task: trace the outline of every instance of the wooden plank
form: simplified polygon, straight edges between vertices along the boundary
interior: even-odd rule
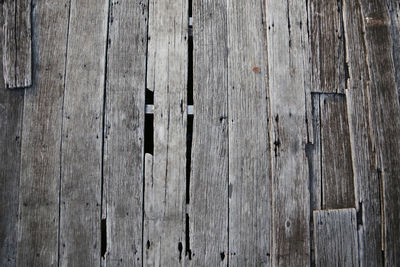
[[[370,77],[368,72],[367,61],[367,53],[365,45],[364,34],[363,20],[359,1],[345,0],[343,9],[346,44],[346,53],[349,66],[349,78],[346,92],[347,108],[349,123],[349,127],[356,194],[356,201],[358,216],[358,225],[360,256],[360,266],[382,266],[382,259],[381,255],[382,241],[381,199],[380,192],[381,183],[377,171],[377,164],[375,156],[374,139],[372,135],[372,123],[370,120],[371,113],[370,106],[370,99],[368,90]]]
[[[227,100],[227,11],[226,1],[193,1],[193,40],[194,44],[193,59],[193,87],[194,109],[193,133],[190,182],[190,202],[189,207],[191,266],[227,266],[227,260],[222,260],[221,253],[228,252],[228,126],[227,117],[228,113]]]
[[[0,259],[0,266],[16,266],[17,242],[18,197],[19,180],[20,170],[20,160],[22,117],[23,111],[23,91],[6,90],[3,75],[0,75],[0,168]],[[3,39],[3,33],[4,17],[0,15],[0,39]],[[0,59],[3,55],[3,46],[0,44]],[[0,73],[3,73],[3,62],[0,60]],[[0,4],[0,13],[1,15],[4,7]]]
[[[146,2],[140,1],[111,1],[109,17],[109,25],[107,59],[107,70],[105,116],[104,151],[104,193],[102,218],[106,220],[106,250],[105,261],[106,265],[137,266],[142,265],[143,179],[143,174],[145,83],[147,32],[148,7]]]
[[[4,40],[3,63],[3,71],[5,83],[7,88],[18,88],[31,86],[32,81],[31,74],[31,0],[5,0],[3,4],[4,26]]]
[[[343,32],[342,10],[341,1],[333,0],[324,1],[312,0],[310,3],[310,10],[309,19],[311,36],[312,62],[312,87],[313,92],[334,93],[343,93],[345,86],[345,54]]]
[[[400,246],[398,246],[398,236],[400,236],[400,213],[398,212],[400,208],[400,181],[398,177],[400,170],[400,109],[394,73],[393,54],[393,47],[390,32],[390,20],[386,3],[385,1],[373,0],[360,0],[365,30],[365,43],[367,54],[367,62],[369,69],[369,76],[370,80],[368,93],[370,101],[370,112],[371,122],[373,126],[372,133],[374,140],[376,149],[377,167],[378,176],[381,180],[382,187],[381,189],[384,202],[383,209],[383,221],[384,225],[383,229],[384,241],[384,262],[386,266],[396,266],[400,265]]]
[[[395,76],[397,87],[398,92],[400,93],[400,6],[397,0],[387,0],[388,10],[389,8],[389,13],[391,21],[391,32],[393,43],[393,57],[395,68]]]
[[[60,266],[89,266],[100,265],[100,242],[102,151],[103,99],[104,88],[105,56],[107,24],[108,0],[99,1],[95,0],[86,1],[75,0],[71,1],[68,41],[62,133],[61,190],[60,225]]]
[[[149,6],[149,36],[147,86],[154,94],[154,152],[153,159],[155,163],[152,169],[151,184],[146,179],[145,198],[144,238],[143,242],[146,252],[145,266],[185,266],[185,251],[186,189],[186,148],[187,110],[188,32],[188,1],[162,0],[151,0]]]
[[[309,223],[310,219],[309,176],[308,164],[305,149],[307,142],[306,107],[305,99],[307,74],[305,67],[308,63],[308,54],[306,44],[308,39],[307,28],[303,26],[307,19],[305,1],[300,0],[292,1],[266,0],[266,7],[269,73],[270,114],[272,167],[272,247],[271,251],[272,261],[271,266],[305,266],[310,264],[310,234]]]
[[[65,55],[67,43],[68,19],[68,11],[69,5],[65,6],[65,3],[48,1],[34,1],[33,18],[33,23],[36,35],[33,41],[34,65],[34,82],[33,87],[25,92],[21,157],[19,205],[18,245],[17,266],[55,266],[58,262],[59,204],[60,166],[61,159],[60,154],[63,99],[66,60]]]
[[[357,228],[356,209],[341,209],[337,210],[313,211],[314,225],[314,240],[315,244],[316,266],[333,266],[354,267],[359,266],[358,253]]]
[[[321,154],[322,192],[322,209],[350,208],[355,207],[354,180],[353,173],[349,134],[349,129],[346,106],[346,100],[344,95],[330,95],[321,94],[320,99]]]
[[[271,201],[270,174],[270,159],[267,104],[267,75],[268,71],[267,62],[265,18],[265,7],[263,1],[253,0],[244,2],[239,0],[228,1],[227,9],[228,41],[229,54],[228,59],[228,118],[222,118],[223,121],[229,119],[229,247],[229,265],[236,266],[270,266],[270,207]],[[225,250],[221,255],[222,259],[226,253]]]

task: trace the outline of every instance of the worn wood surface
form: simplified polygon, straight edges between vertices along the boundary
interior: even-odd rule
[[[31,86],[32,81],[31,68],[32,63],[31,46],[31,0],[5,0],[3,4],[4,27],[3,52],[3,71],[5,83],[7,88],[18,88]]]
[[[316,266],[332,266],[354,267],[359,266],[357,232],[357,228],[356,209],[340,209],[336,210],[313,211],[314,225],[315,255],[316,261]]]
[[[149,37],[147,87],[154,92],[154,144],[153,163],[151,181],[146,181],[145,196],[144,240],[143,241],[146,248],[145,266],[185,266],[185,252],[186,188],[186,155],[187,103],[188,37],[188,6],[186,1],[179,1],[151,0],[149,4]]]
[[[388,9],[391,22],[391,32],[393,43],[393,55],[395,70],[395,77],[397,86],[397,90],[399,94],[400,92],[400,5],[398,1],[396,0],[387,0]]]

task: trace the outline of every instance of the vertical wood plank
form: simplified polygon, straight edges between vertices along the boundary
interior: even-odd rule
[[[393,56],[395,68],[395,75],[398,93],[400,93],[400,5],[398,1],[396,0],[387,0],[388,10],[389,8],[389,13],[391,21],[391,32],[393,43]]]
[[[187,97],[188,43],[188,1],[162,0],[150,0],[149,9],[149,27],[148,68],[147,84],[149,89],[154,92],[154,161],[151,185],[145,188],[144,244],[150,256],[145,261],[145,266],[184,266],[185,258],[184,246],[185,242],[186,197],[186,161]]]
[[[5,22],[4,27],[3,71],[5,83],[7,88],[18,88],[31,86],[32,79],[31,74],[31,0],[5,0],[3,12]]]
[[[354,181],[353,174],[348,121],[347,117],[346,102],[344,95],[325,95],[323,93],[320,97],[321,131],[321,160],[322,182],[322,209],[350,208],[355,206]]]
[[[221,253],[228,251],[228,154],[227,89],[227,10],[226,1],[220,0],[216,1],[193,1],[193,40],[194,44],[193,59],[193,86],[194,108],[192,162],[190,181],[190,202],[189,207],[190,229],[190,247],[192,254],[191,266],[227,266],[227,261],[221,259]]]
[[[91,266],[100,265],[101,182],[102,152],[102,124],[105,62],[105,52],[107,28],[107,22],[108,0],[96,1],[72,0],[70,10],[65,86],[64,107],[63,113],[61,177],[60,238],[60,266],[69,266],[80,265]]]
[[[314,142],[310,147],[308,153],[310,153],[309,161],[310,171],[310,192],[311,210],[317,210],[322,209],[322,182],[321,151],[321,136],[320,101],[320,94],[315,92],[312,96],[312,119]]]
[[[312,62],[312,74],[313,92],[334,93],[343,93],[345,86],[345,56],[343,32],[342,11],[341,2],[336,0],[318,1],[320,0],[312,0],[310,3],[310,10],[309,19],[311,36]]]
[[[18,243],[17,266],[54,266],[58,264],[59,197],[60,175],[60,153],[65,66],[66,62],[65,55],[67,43],[68,19],[69,4],[64,2],[42,1],[33,1],[33,23],[36,37],[33,41],[34,65],[34,83],[32,88],[25,91],[21,156],[21,171],[20,176]]]
[[[137,266],[142,266],[143,181],[144,121],[146,56],[148,8],[147,1],[110,1],[109,24],[107,59],[106,100],[105,113],[104,154],[104,180],[103,219],[106,219],[106,265]]]
[[[272,175],[272,266],[305,266],[310,264],[310,234],[309,223],[310,219],[309,178],[308,164],[305,149],[307,142],[306,109],[305,99],[307,76],[304,66],[308,64],[308,56],[306,44],[308,39],[307,28],[303,26],[307,18],[305,1],[300,0],[292,1],[267,0],[266,5],[269,75],[271,138]]]
[[[270,266],[270,207],[271,203],[270,172],[270,154],[269,145],[267,101],[267,61],[265,19],[265,7],[263,1],[253,0],[244,2],[239,0],[228,1],[227,9],[228,41],[229,54],[228,59],[228,118],[220,118],[229,122],[229,260],[229,265],[236,266]],[[221,259],[225,260],[225,250],[221,255]]]
[[[313,211],[314,223],[314,235],[316,262],[316,266],[333,266],[354,267],[359,266],[358,255],[357,226],[356,212],[355,209],[342,209],[338,210]]]

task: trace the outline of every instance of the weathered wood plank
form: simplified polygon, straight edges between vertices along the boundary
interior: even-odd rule
[[[148,7],[145,1],[111,1],[109,17],[109,26],[107,58],[107,70],[104,145],[104,194],[102,215],[106,222],[106,251],[105,259],[106,265],[137,266],[142,265],[143,179],[143,174],[145,83],[147,32]]]
[[[333,266],[354,267],[359,266],[358,253],[357,228],[356,209],[341,209],[337,210],[313,211],[314,223],[314,240],[315,244],[316,266]]]
[[[190,179],[190,202],[189,206],[190,230],[190,247],[192,254],[191,266],[227,266],[227,260],[222,260],[221,254],[228,251],[228,143],[227,70],[227,10],[226,1],[193,1],[193,40],[194,44],[193,59],[193,89],[194,107],[192,165]]]
[[[60,153],[65,66],[66,62],[65,55],[67,43],[68,19],[68,4],[62,2],[44,1],[33,1],[33,25],[35,32],[35,37],[33,41],[34,65],[34,82],[33,87],[25,92],[21,157],[21,170],[19,200],[19,216],[17,266],[56,266],[58,262],[59,204],[60,168]]]
[[[393,43],[393,56],[395,68],[395,75],[398,93],[400,94],[400,5],[398,1],[399,0],[387,0],[387,5],[388,5],[391,22],[391,32]]]
[[[31,74],[31,0],[5,0],[3,4],[4,26],[4,32],[3,71],[5,83],[7,88],[18,88],[31,86],[32,79]]]
[[[155,163],[152,169],[151,183],[146,181],[145,193],[144,244],[146,251],[145,266],[185,266],[185,252],[184,247],[185,241],[186,197],[186,148],[187,110],[188,31],[188,1],[162,0],[151,0],[149,4],[149,34],[147,86],[154,94],[154,152],[153,159]]]
[[[17,242],[18,197],[20,166],[21,132],[23,108],[23,91],[14,91],[6,89],[3,75],[0,75],[0,167],[0,259],[0,266],[16,266]],[[4,17],[0,15],[0,41],[3,37],[3,31]],[[3,56],[3,46],[0,44],[0,58]],[[0,60],[0,74],[3,72],[3,62]],[[0,5],[0,14],[2,14],[3,5]]]
[[[270,174],[270,155],[268,127],[267,96],[267,75],[268,71],[267,62],[265,18],[265,7],[263,1],[253,0],[244,2],[239,0],[228,1],[227,7],[228,43],[229,54],[228,59],[228,118],[221,118],[221,120],[228,120],[229,132],[229,265],[236,266],[270,266],[270,209],[271,201]],[[227,251],[221,251],[221,259],[226,260]]]
[[[384,201],[383,209],[384,223],[383,233],[384,237],[384,247],[385,264],[388,266],[396,266],[400,265],[400,247],[398,244],[398,236],[400,236],[400,213],[398,212],[400,208],[400,181],[399,177],[400,169],[400,110],[394,72],[393,55],[393,48],[390,29],[390,20],[386,3],[385,1],[375,0],[360,0],[365,30],[364,36],[367,54],[367,62],[369,69],[369,82],[370,116],[373,127],[372,132],[374,139],[377,155],[378,176],[381,180],[382,188],[381,190]]]
[[[310,3],[310,10],[309,19],[311,36],[312,62],[312,70],[313,74],[312,81],[313,92],[334,93],[343,93],[345,86],[345,56],[343,32],[342,11],[341,2],[336,0],[318,1],[320,0],[312,0]]]
[[[86,1],[72,0],[70,10],[64,102],[62,134],[61,189],[60,226],[60,266],[91,266],[100,265],[101,186],[102,162],[102,125],[105,61],[105,56],[107,25],[108,0],[99,1],[95,0]]]
[[[307,28],[303,26],[307,19],[305,1],[300,0],[292,1],[267,0],[266,5],[269,75],[271,137],[272,171],[272,266],[305,266],[310,264],[310,234],[309,223],[310,219],[309,178],[308,164],[305,149],[307,142],[306,109],[305,99],[307,74],[304,66],[308,64],[308,54],[306,44],[308,39]]]
[[[365,46],[363,20],[359,1],[344,0],[343,12],[346,43],[346,53],[349,66],[349,78],[346,92],[347,108],[349,123],[349,127],[356,194],[356,201],[358,216],[358,225],[360,256],[360,266],[382,266],[382,259],[381,255],[382,243],[381,197],[380,192],[381,183],[377,173],[377,164],[375,156],[374,140],[372,134],[372,123],[370,120],[370,99],[368,90],[370,77],[368,72],[367,61],[367,52]]]
[[[355,207],[354,180],[353,173],[349,134],[349,129],[346,106],[346,100],[344,95],[328,95],[322,94],[320,97],[321,154],[322,194],[322,209],[350,208]]]

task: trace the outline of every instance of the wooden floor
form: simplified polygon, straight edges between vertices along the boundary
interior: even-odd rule
[[[0,164],[0,266],[367,266],[400,266],[400,110],[398,90],[400,86],[400,6],[399,0],[182,0],[0,0],[0,33],[3,44],[0,48]]]

